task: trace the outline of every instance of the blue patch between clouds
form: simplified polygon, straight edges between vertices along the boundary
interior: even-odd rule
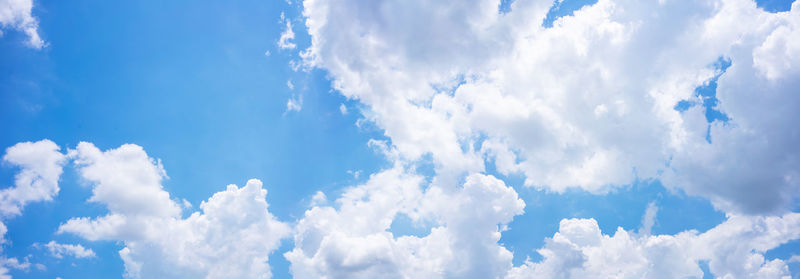
[[[713,279],[714,277],[712,273],[710,271],[709,265],[709,261],[707,260],[703,260],[705,261],[699,261],[699,266],[703,272],[704,273],[702,278],[705,279]]]
[[[499,13],[503,14],[507,13],[511,11],[511,6],[514,1],[515,0],[501,0],[498,9]]]
[[[725,221],[725,214],[718,211],[706,200],[696,197],[691,197],[681,193],[673,193],[668,190],[657,180],[638,180],[627,186],[617,188],[604,195],[595,195],[575,188],[560,194],[535,189],[524,185],[525,176],[518,173],[506,175],[498,172],[493,161],[489,160],[486,164],[486,172],[502,180],[509,186],[513,187],[526,204],[525,213],[514,217],[513,221],[508,224],[509,230],[503,232],[499,242],[514,254],[513,263],[516,266],[523,264],[526,258],[534,262],[542,261],[543,257],[535,250],[544,247],[546,238],[552,237],[559,228],[559,222],[566,218],[592,218],[596,220],[603,234],[612,235],[619,226],[629,231],[638,231],[641,227],[642,216],[650,202],[655,202],[659,208],[651,234],[675,234],[688,230],[694,229],[702,233]]]
[[[773,249],[766,251],[765,256],[767,260],[781,259],[787,262],[792,256],[800,254],[800,239],[795,239],[781,245]],[[800,272],[800,270],[793,270],[793,266],[790,266],[790,270],[792,270],[796,272]]]
[[[595,4],[598,0],[556,0],[551,7],[546,16],[542,24],[543,27],[548,28],[552,27],[554,21],[564,16],[572,16],[574,11],[579,9],[587,5],[591,5]]]
[[[720,111],[717,107],[719,101],[716,96],[717,84],[718,79],[722,76],[731,65],[732,63],[730,59],[722,57],[719,57],[712,65],[718,73],[702,85],[695,89],[695,96],[699,98],[700,102],[685,100],[681,100],[675,105],[674,109],[680,112],[683,112],[696,105],[699,103],[704,107],[706,119],[709,124],[706,137],[706,140],[711,144],[710,129],[711,123],[718,120],[725,124],[729,120],[728,116]]]
[[[789,11],[794,0],[756,0],[757,6],[763,9],[768,12],[772,12],[772,13]]]
[[[398,213],[394,218],[390,227],[389,230],[395,238],[406,236],[424,237],[430,234],[431,228],[431,224],[420,223],[416,223],[407,215],[403,213]]]

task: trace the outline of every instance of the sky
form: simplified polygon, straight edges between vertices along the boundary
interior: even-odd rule
[[[0,278],[800,278],[800,103],[800,4],[790,0],[474,0],[450,2],[325,0],[237,1],[106,1],[0,0]]]

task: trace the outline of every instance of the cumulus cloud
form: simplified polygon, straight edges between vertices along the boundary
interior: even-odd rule
[[[280,239],[289,234],[289,226],[279,221],[267,210],[266,191],[259,180],[251,180],[242,188],[232,184],[200,204],[200,212],[193,212],[188,218],[181,218],[181,208],[163,188],[160,181],[167,176],[159,161],[150,158],[140,146],[127,144],[115,149],[101,151],[91,143],[83,142],[68,154],[74,159],[81,177],[91,184],[93,194],[89,201],[99,203],[107,207],[110,214],[95,218],[82,217],[70,219],[59,227],[58,232],[74,234],[89,240],[122,241],[125,246],[119,253],[125,265],[125,276],[129,278],[271,278],[271,270],[268,262],[269,254],[278,247]]]
[[[779,277],[788,275],[787,260],[765,258],[765,252],[800,236],[800,213],[787,213],[800,194],[799,127],[793,121],[800,118],[799,66],[800,3],[785,13],[767,13],[750,0],[670,1],[602,0],[554,21],[550,28],[541,25],[553,1],[513,1],[509,12],[499,13],[497,0],[471,0],[458,2],[305,0],[302,9],[312,46],[300,53],[306,66],[323,69],[330,75],[333,87],[348,99],[361,102],[364,119],[380,126],[389,140],[371,141],[395,166],[371,175],[366,183],[345,189],[335,201],[318,192],[292,230],[269,213],[262,182],[250,179],[243,188],[232,184],[200,204],[198,211],[183,219],[184,207],[163,188],[164,168],[140,147],[130,144],[103,152],[89,142],[69,151],[81,177],[93,188],[90,200],[108,208],[106,216],[72,218],[57,230],[91,240],[121,241],[125,246],[119,253],[130,278],[270,278],[269,256],[285,236],[293,236],[294,246],[285,256],[296,278],[453,277],[461,278],[598,277],[649,278],[703,275],[698,263],[707,261],[710,271],[718,277]],[[513,188],[486,172],[487,163],[504,175],[523,175],[525,185],[544,191],[562,192],[575,188],[599,194],[641,180],[660,180],[668,189],[706,198],[728,216],[726,221],[707,232],[687,231],[673,235],[652,235],[658,207],[651,203],[636,234],[620,228],[612,235],[603,234],[594,219],[566,219],[538,252],[544,260],[512,266],[512,253],[498,242],[508,223],[526,207]],[[3,159],[23,168],[14,188],[41,189],[34,196],[0,192],[0,211],[9,216],[17,215],[26,202],[53,198],[64,159],[54,144],[43,143],[37,160]],[[279,49],[295,49],[292,21],[280,16],[285,28],[278,42]],[[424,232],[418,235],[397,235],[391,227],[403,218]],[[433,177],[418,175],[415,165],[430,158],[435,168]],[[716,84],[716,101],[698,95],[696,88]],[[301,95],[288,99],[286,112],[302,109]],[[709,108],[727,116],[723,120],[707,118]],[[725,70],[713,64],[720,60],[731,62]],[[691,105],[682,110],[675,109],[682,100]],[[14,258],[1,266],[13,267]]]
[[[337,206],[316,206],[308,210],[295,228],[295,248],[284,255],[291,263],[291,274],[296,278],[372,278],[376,277],[403,278],[428,278],[459,277],[491,278],[502,276],[511,266],[512,253],[497,243],[504,227],[514,216],[522,213],[524,202],[518,198],[516,192],[501,181],[491,176],[476,174],[469,176],[460,187],[448,189],[437,187],[422,188],[423,178],[410,172],[402,165],[372,175],[365,184],[347,189],[336,202]],[[400,215],[407,216],[418,223],[428,223],[429,233],[423,236],[395,235],[389,230],[393,223]]]
[[[59,152],[60,148],[50,140],[42,140],[37,142],[22,142],[6,149],[3,161],[8,164],[19,167],[20,171],[16,174],[14,186],[0,190],[0,212],[5,217],[20,215],[25,205],[31,202],[52,200],[59,192],[58,182],[65,160],[65,156]]]
[[[0,0],[0,26],[5,29],[13,29],[24,32],[28,37],[26,44],[32,48],[40,49],[46,45],[38,33],[38,21],[32,16],[33,0]],[[2,36],[3,32],[0,32],[0,36]]]
[[[765,252],[800,236],[800,214],[790,213],[782,216],[761,217],[733,216],[718,226],[702,234],[692,231],[671,235],[637,235],[620,228],[612,235],[602,234],[595,219],[565,219],[560,222],[559,230],[552,238],[548,238],[544,247],[537,251],[545,259],[536,263],[527,261],[524,265],[511,269],[508,278],[658,278],[700,278],[704,275],[699,266],[699,261],[707,261],[711,273],[718,278],[786,278],[790,276],[786,261],[779,259],[767,260],[764,256]]]
[[[668,188],[703,197],[725,212],[753,214],[785,212],[798,192],[797,156],[798,126],[791,121],[798,117],[797,68],[798,46],[793,38],[800,13],[797,2],[788,13],[767,13],[750,0],[665,1],[601,0],[554,21],[551,29],[541,26],[552,1],[514,1],[510,12],[498,13],[498,1],[481,0],[431,4],[414,2],[308,0],[304,2],[305,23],[312,43],[302,54],[307,65],[327,70],[337,91],[366,105],[365,117],[381,127],[402,156],[414,161],[429,153],[436,164],[437,182],[452,183],[459,174],[484,171],[484,160],[492,163],[504,174],[524,174],[526,185],[557,193],[575,187],[599,194],[640,179],[660,179]],[[680,101],[697,99],[695,89],[718,75],[717,109],[730,118],[707,123],[704,106],[694,106],[681,113],[674,108]],[[722,57],[733,64],[723,73],[712,64]]]
[[[91,249],[86,248],[79,244],[64,244],[58,243],[54,241],[51,241],[41,246],[47,249],[53,257],[61,259],[65,256],[71,256],[77,258],[92,258],[96,256],[95,252]]]
[[[435,171],[430,183],[421,185],[413,171],[395,168],[373,175],[366,184],[349,189],[337,202],[338,207],[314,206],[297,225],[294,250],[286,254],[295,277],[367,277],[379,273],[402,277],[501,277],[507,274],[512,277],[657,277],[661,275],[703,276],[698,263],[706,260],[715,276],[779,277],[789,273],[783,260],[765,260],[764,252],[797,237],[797,214],[787,212],[800,194],[798,148],[800,129],[793,121],[799,117],[798,44],[793,39],[800,17],[800,4],[795,3],[788,13],[767,13],[748,0],[668,1],[601,0],[554,21],[551,28],[541,25],[553,1],[513,1],[509,12],[498,13],[499,1],[479,0],[449,3],[331,0],[305,0],[303,14],[312,45],[300,53],[306,66],[327,70],[334,88],[347,98],[362,102],[364,118],[382,128],[389,141],[373,141],[391,160],[402,165],[432,159]],[[487,207],[497,196],[464,197],[468,185],[492,185],[493,177],[485,175],[487,163],[504,175],[524,175],[524,185],[559,193],[574,187],[598,194],[642,180],[660,180],[668,189],[705,198],[730,217],[724,223],[705,233],[689,231],[674,235],[651,235],[658,207],[651,203],[636,234],[620,229],[612,236],[603,235],[593,219],[562,220],[561,229],[540,251],[545,260],[510,269],[510,254],[496,242],[505,224],[525,206],[515,207],[516,192],[503,206]],[[388,229],[399,214],[431,229],[423,236],[395,236]],[[479,215],[502,211],[505,217],[470,218],[471,230],[449,220]],[[699,95],[697,89],[716,84],[715,101]],[[480,254],[486,265],[468,268],[472,256]],[[710,108],[727,117],[720,119],[706,117]],[[714,63],[729,60],[732,66],[723,69]],[[675,108],[682,101],[693,104],[682,110]],[[458,243],[459,239],[472,239],[472,243]]]

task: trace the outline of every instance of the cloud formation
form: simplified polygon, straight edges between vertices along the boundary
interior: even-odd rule
[[[559,230],[552,238],[548,238],[544,247],[537,251],[545,258],[541,262],[535,263],[528,261],[523,265],[510,270],[508,278],[670,278],[703,278],[703,272],[697,263],[707,260],[710,271],[718,278],[785,278],[790,276],[786,261],[780,259],[766,260],[763,253],[800,236],[800,214],[792,213],[783,216],[761,217],[733,216],[718,226],[702,234],[692,230],[674,235],[640,235],[618,228],[613,236],[602,234],[595,219],[565,219],[560,222]]]
[[[470,175],[460,187],[451,189],[432,187],[422,191],[423,177],[410,173],[401,164],[373,175],[366,183],[346,190],[336,202],[336,206],[315,206],[308,210],[296,226],[294,236],[295,248],[284,255],[291,263],[291,274],[296,278],[376,278],[438,278],[447,277],[470,278],[491,278],[502,277],[511,266],[512,253],[497,243],[505,226],[516,215],[521,214],[525,204],[517,195],[515,191],[494,177],[480,174]],[[423,236],[405,235],[394,235],[389,228],[403,215],[428,228],[428,234]]]
[[[15,176],[14,186],[0,190],[0,212],[5,218],[19,215],[27,203],[52,200],[59,192],[58,180],[62,172],[63,165],[66,161],[65,156],[59,152],[60,148],[53,142],[49,140],[42,140],[37,142],[22,142],[6,149],[6,153],[3,157],[4,162],[21,168]]]
[[[303,14],[312,45],[301,53],[307,66],[327,70],[334,88],[346,97],[364,103],[364,117],[381,127],[389,139],[382,148],[390,160],[405,166],[432,158],[435,172],[429,184],[409,181],[413,186],[377,186],[371,181],[346,192],[337,202],[339,209],[316,205],[299,222],[293,251],[287,254],[295,277],[368,277],[376,272],[404,276],[488,278],[508,276],[530,277],[536,274],[549,274],[553,277],[584,277],[591,274],[637,278],[672,274],[703,276],[698,263],[706,260],[715,276],[780,277],[789,273],[783,260],[764,260],[764,252],[796,238],[797,215],[791,212],[800,193],[798,150],[800,98],[796,93],[800,50],[790,36],[797,32],[800,7],[796,2],[788,12],[768,13],[749,0],[675,1],[600,0],[554,21],[551,28],[542,25],[552,1],[514,1],[507,12],[498,12],[499,1],[480,0],[449,3],[331,0],[305,0]],[[639,234],[620,230],[612,237],[601,235],[595,220],[563,220],[561,230],[540,251],[546,260],[511,268],[496,238],[485,238],[481,245],[487,269],[460,273],[458,261],[470,261],[473,249],[451,254],[430,252],[427,247],[439,245],[435,252],[462,249],[441,244],[479,233],[443,221],[449,208],[426,207],[432,204],[449,204],[469,182],[485,175],[487,163],[504,175],[522,174],[528,187],[562,193],[572,187],[599,194],[639,181],[660,180],[667,189],[708,199],[716,208],[728,214],[728,220],[706,233],[689,231],[674,235],[650,235],[658,208],[650,206]],[[419,223],[434,222],[427,236],[397,236],[390,233],[392,220],[402,213]],[[493,206],[490,212],[507,212],[508,219],[490,217],[480,232],[501,234],[503,225],[523,210],[509,204]],[[383,208],[379,215],[345,215],[349,207]],[[367,231],[349,232],[353,219],[376,226]],[[492,198],[467,198],[465,208],[480,208]],[[699,93],[700,88],[714,88],[714,100]],[[418,267],[414,261],[425,256],[429,266]],[[355,201],[346,198],[351,191],[361,193]],[[719,67],[720,61],[730,62],[730,67]],[[681,101],[691,105],[677,110]],[[393,195],[381,193],[406,189]],[[724,239],[739,239],[731,245]]]
[[[0,26],[4,29],[13,29],[24,32],[28,37],[27,45],[32,48],[37,49],[43,48],[46,44],[38,33],[38,21],[32,16],[33,0],[0,0]],[[4,34],[0,31],[0,37]]]
[[[333,86],[345,96],[365,103],[367,119],[382,127],[402,157],[415,161],[429,153],[435,162],[438,182],[453,183],[460,174],[484,171],[484,162],[493,163],[502,174],[524,174],[526,185],[557,193],[573,187],[599,194],[639,180],[659,179],[667,188],[706,198],[724,212],[755,214],[786,212],[799,192],[797,143],[800,132],[792,120],[799,117],[797,65],[800,50],[790,36],[797,32],[800,9],[795,2],[790,12],[767,13],[750,0],[664,1],[601,0],[554,21],[550,29],[541,25],[552,3],[548,1],[514,1],[508,13],[497,12],[499,1],[483,0],[440,3],[373,1],[368,4],[346,0],[305,0],[304,14],[312,45],[302,53],[307,65],[329,71]],[[717,106],[712,108],[726,115],[728,121],[706,119],[707,106],[693,105],[683,112],[675,109],[679,101],[712,102],[697,96],[695,90],[720,74],[716,87]],[[724,73],[712,64],[722,58],[733,63]]]
[[[92,258],[96,256],[95,252],[91,249],[86,248],[79,244],[64,244],[58,243],[54,241],[51,241],[41,246],[46,248],[50,253],[53,257],[61,259],[65,256],[71,256],[77,258]]]
[[[765,258],[765,252],[800,237],[800,214],[792,212],[800,195],[800,127],[793,122],[800,117],[800,42],[800,4],[794,3],[789,12],[767,13],[748,0],[668,1],[600,0],[546,26],[541,25],[553,1],[514,1],[506,12],[498,12],[499,0],[470,0],[461,2],[305,0],[303,14],[312,45],[301,53],[306,66],[327,70],[334,88],[347,98],[361,102],[364,118],[382,128],[389,140],[369,142],[394,165],[371,175],[365,183],[347,188],[330,203],[325,193],[316,192],[306,213],[291,226],[270,214],[263,184],[256,178],[214,194],[190,214],[191,204],[170,195],[162,186],[167,171],[138,145],[128,144],[104,151],[84,141],[66,155],[51,141],[20,143],[6,150],[3,160],[20,168],[13,186],[0,191],[1,218],[18,217],[27,203],[52,200],[59,192],[58,179],[67,160],[72,160],[81,178],[90,184],[93,202],[108,208],[107,216],[70,218],[59,226],[58,233],[75,235],[90,241],[118,241],[125,246],[119,252],[128,278],[271,278],[270,257],[285,237],[292,237],[294,247],[284,254],[295,278],[459,278],[600,277],[651,278],[704,275],[699,265],[705,261],[716,277],[778,278],[789,275],[786,260]],[[504,175],[523,175],[526,187],[561,193],[573,188],[599,194],[639,181],[660,180],[666,188],[707,199],[728,218],[705,233],[691,230],[672,235],[653,234],[658,206],[649,205],[638,233],[620,228],[612,235],[602,233],[595,219],[562,219],[558,231],[537,251],[544,259],[513,266],[513,254],[498,241],[514,217],[524,213],[525,204],[515,189],[488,172],[487,165]],[[43,47],[30,13],[32,1],[0,1],[0,25],[25,31],[33,48]],[[95,252],[82,246],[50,242],[44,245],[55,256],[93,257]],[[278,42],[279,49],[296,49],[291,21],[281,16],[285,29]],[[28,269],[31,262],[0,256],[0,278],[7,277],[9,268]],[[302,94],[287,100],[286,112],[302,110]],[[417,167],[431,159],[434,173],[426,177]],[[396,227],[406,225],[422,232],[402,235]],[[714,88],[713,98],[698,93],[700,87]],[[719,60],[731,63],[728,68],[715,65]],[[0,221],[0,237],[8,230]],[[708,117],[715,112],[726,117]]]
[[[290,229],[288,225],[279,221],[267,210],[266,191],[259,180],[249,180],[245,186],[228,185],[227,189],[215,194],[199,206],[201,212],[194,212],[187,218],[181,218],[181,208],[162,187],[161,182],[167,175],[159,161],[150,158],[140,146],[128,144],[106,151],[101,151],[91,143],[81,142],[75,150],[70,150],[70,157],[74,159],[82,178],[91,183],[93,195],[88,201],[100,203],[108,208],[110,214],[95,218],[82,217],[70,219],[59,227],[58,233],[70,233],[92,241],[103,240],[122,241],[125,247],[118,252],[125,264],[126,278],[271,278],[271,270],[268,262],[269,254],[278,247],[281,239],[288,235]]]

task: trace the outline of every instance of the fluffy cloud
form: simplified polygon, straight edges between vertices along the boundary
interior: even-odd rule
[[[559,230],[552,238],[548,238],[544,247],[537,251],[545,258],[541,262],[535,263],[528,261],[520,267],[516,267],[509,272],[508,278],[530,278],[534,277],[557,278],[702,278],[703,273],[698,264],[702,261],[707,261],[711,273],[720,278],[790,278],[787,263],[781,259],[766,260],[763,253],[800,236],[800,214],[790,213],[782,216],[762,217],[733,216],[723,223],[700,235],[695,230],[672,235],[639,235],[620,228],[611,236],[602,234],[596,221],[592,219],[566,219],[561,221]]]
[[[64,155],[59,152],[60,148],[49,139],[36,142],[22,142],[6,149],[6,153],[3,157],[3,162],[19,167],[20,171],[15,176],[15,186],[0,190],[0,213],[5,217],[20,215],[25,205],[31,202],[52,200],[59,192],[58,180],[62,172],[62,167],[66,160]]]
[[[800,109],[796,94],[798,45],[792,35],[797,32],[800,4],[795,3],[791,11],[773,14],[762,10],[751,0],[673,1],[600,0],[554,22],[552,28],[543,28],[541,23],[553,1],[514,1],[508,14],[496,11],[500,1],[481,0],[446,3],[373,1],[368,4],[347,0],[306,0],[303,5],[311,46],[302,53],[307,65],[328,70],[334,87],[344,95],[367,104],[365,117],[380,126],[403,157],[412,161],[430,153],[436,165],[437,183],[452,184],[460,174],[484,171],[484,161],[493,162],[502,174],[524,173],[526,185],[557,192],[574,187],[601,194],[618,185],[627,185],[639,179],[661,179],[667,187],[707,198],[725,212],[753,214],[785,212],[798,192],[797,156],[798,126],[793,123]],[[716,109],[729,116],[728,122],[705,120],[706,106],[696,105],[681,113],[674,108],[681,101],[710,102],[695,95],[695,89],[722,73],[712,65],[722,56],[733,64],[718,80]]]
[[[372,175],[367,183],[346,190],[336,202],[337,207],[316,206],[307,211],[296,227],[294,249],[285,255],[290,262],[292,275],[296,278],[372,278],[376,277],[393,278],[432,278],[455,277],[494,278],[502,276],[511,266],[512,253],[496,243],[504,227],[514,216],[522,213],[524,202],[518,198],[515,191],[496,178],[478,174],[470,175],[460,187],[449,189],[434,186],[422,191],[422,177],[408,173],[407,169],[399,165],[391,169]],[[426,224],[430,229],[426,236],[394,235],[389,228],[401,216],[405,216],[419,224]]]
[[[33,7],[33,0],[0,0],[0,25],[4,28],[12,28],[24,32],[28,37],[27,45],[36,49],[40,49],[46,45],[39,35],[37,30],[38,28],[38,21],[32,16],[31,11]],[[0,36],[2,36],[2,32],[0,32]]]
[[[88,200],[105,205],[109,211],[108,215],[96,218],[73,218],[60,226],[58,232],[75,234],[89,240],[103,240],[124,241],[125,247],[119,253],[125,264],[127,278],[270,278],[271,274],[268,259],[270,253],[278,247],[280,240],[289,233],[289,226],[279,221],[267,210],[266,191],[259,180],[252,179],[242,188],[230,184],[226,190],[217,193],[200,205],[201,212],[195,212],[186,218],[181,218],[181,209],[163,188],[161,181],[167,175],[160,163],[148,156],[142,148],[136,145],[127,144],[115,149],[101,151],[90,143],[82,142],[69,155],[74,158],[81,176],[92,184],[93,196]]]
[[[553,1],[513,1],[508,13],[498,13],[499,1],[480,0],[449,3],[331,0],[305,0],[303,14],[312,45],[301,54],[307,66],[327,70],[337,91],[364,104],[364,117],[380,126],[389,138],[390,160],[412,163],[432,157],[436,172],[426,190],[415,190],[421,186],[376,186],[420,183],[401,175],[392,182],[376,183],[383,177],[402,170],[386,171],[371,178],[367,184],[351,189],[337,201],[339,208],[316,206],[298,223],[294,250],[287,254],[295,277],[367,277],[379,272],[400,277],[455,277],[478,274],[482,277],[500,277],[507,258],[490,233],[499,235],[504,224],[523,209],[512,206],[483,207],[494,197],[464,198],[466,207],[455,201],[485,170],[485,164],[493,164],[501,174],[524,174],[525,185],[559,193],[574,187],[598,194],[640,180],[660,179],[667,188],[706,198],[730,216],[726,222],[705,233],[690,231],[674,235],[649,235],[658,208],[651,206],[638,234],[620,230],[613,236],[602,235],[594,220],[564,220],[559,232],[540,251],[546,260],[514,268],[508,276],[533,277],[654,277],[668,275],[702,276],[698,261],[709,261],[710,270],[718,276],[779,277],[788,273],[783,260],[765,261],[763,253],[797,236],[797,214],[787,212],[800,194],[798,148],[800,129],[793,121],[799,118],[798,44],[792,39],[800,26],[800,4],[795,3],[789,12],[767,13],[750,0],[670,1],[601,0],[555,21],[549,29],[541,25]],[[434,220],[428,235],[395,237],[388,229],[398,214],[406,214],[417,223]],[[505,218],[472,218],[473,231],[447,219],[484,214],[466,208],[508,213]],[[457,273],[476,254],[483,255],[486,269]],[[716,84],[716,102],[698,94],[697,87],[709,86]],[[723,120],[707,117],[710,109],[727,116]],[[472,244],[451,245],[466,236],[472,236]],[[681,100],[693,104],[684,110],[675,109]],[[727,70],[715,65],[715,61],[731,61]]]
[[[54,241],[51,241],[46,244],[40,245],[45,248],[49,251],[52,256],[60,259],[64,257],[65,255],[70,256],[77,258],[92,258],[96,256],[95,252],[91,249],[86,248],[79,244],[64,244],[58,243]]]

